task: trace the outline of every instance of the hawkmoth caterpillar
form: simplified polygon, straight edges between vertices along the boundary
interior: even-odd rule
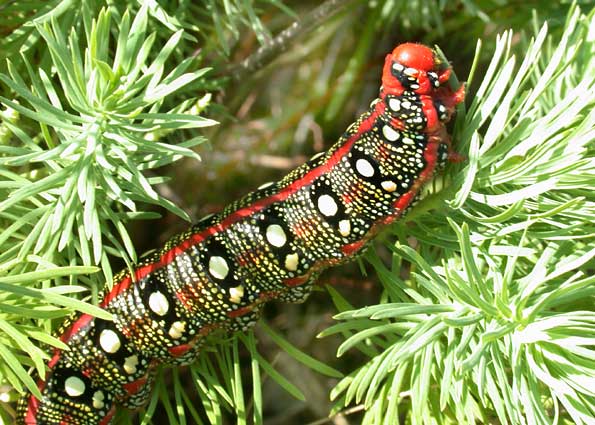
[[[142,261],[133,271],[125,270],[115,276],[113,288],[105,294],[100,305],[114,316],[112,323],[83,313],[65,324],[58,335],[70,350],[56,350],[48,364],[49,373],[37,382],[43,397],[39,400],[30,394],[20,400],[18,411],[20,424],[109,424],[118,404],[133,409],[143,405],[149,396],[156,366],[161,363],[176,365],[189,363],[199,355],[206,336],[217,328],[232,331],[248,328],[256,322],[266,301],[301,302],[307,297],[318,274],[324,269],[352,259],[385,226],[400,218],[415,201],[421,188],[453,152],[445,125],[464,96],[463,86],[454,91],[447,86],[451,70],[428,47],[406,42],[386,56],[379,96],[328,151],[321,152],[277,182],[265,185],[169,240],[163,248]]]

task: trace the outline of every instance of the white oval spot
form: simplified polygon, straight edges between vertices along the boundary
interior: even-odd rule
[[[297,253],[291,253],[293,254],[288,254],[285,259],[285,268],[290,271],[296,271],[298,267],[299,261],[299,257]]]
[[[186,323],[182,321],[175,321],[171,326],[168,332],[169,336],[174,339],[178,339],[182,337],[185,330]]]
[[[238,285],[240,286],[230,288],[229,290],[230,296],[230,300],[232,303],[239,304],[244,295],[244,288],[242,285]]]
[[[389,99],[389,107],[392,111],[397,112],[399,111],[401,107],[401,103],[399,99],[397,98],[393,98]]]
[[[93,406],[94,408],[98,409],[102,409],[104,406],[104,395],[102,391],[98,390],[93,395],[93,400],[92,398]]]
[[[324,215],[328,217],[333,216],[337,213],[338,207],[335,201],[331,196],[327,194],[323,194],[318,198],[317,205],[320,212]]]
[[[374,169],[372,165],[368,160],[361,158],[356,161],[356,169],[360,175],[364,176],[365,177],[372,177],[374,174]]]
[[[66,379],[64,385],[65,392],[72,397],[77,397],[81,395],[85,392],[85,384],[81,378],[75,376],[71,376]]]
[[[408,137],[404,137],[402,141],[403,141],[404,144],[410,145],[414,144],[414,141],[410,138]]]
[[[313,161],[317,159],[321,156],[325,154],[327,152],[323,151],[321,152],[319,152],[313,155],[310,159],[310,161]]]
[[[227,275],[229,271],[228,265],[226,261],[223,257],[219,256],[212,256],[209,261],[209,271],[211,275],[217,279],[224,279]]]
[[[390,141],[393,142],[399,139],[400,135],[400,133],[396,131],[386,124],[382,129],[382,132],[385,138]]]
[[[258,187],[257,190],[259,190],[264,189],[273,185],[275,183],[273,182],[268,182],[266,183],[265,183]]]
[[[339,229],[339,233],[343,236],[346,237],[350,234],[351,230],[351,225],[349,220],[345,219],[338,222]]]
[[[268,242],[272,245],[276,247],[281,247],[286,244],[287,238],[284,229],[280,225],[276,224],[272,224],[267,227],[266,232],[266,237]]]
[[[397,188],[397,184],[392,181],[383,181],[381,184],[382,188],[388,192],[394,192]]]
[[[109,329],[104,329],[101,333],[99,338],[99,342],[101,347],[105,352],[110,353],[116,353],[119,349],[121,347],[121,343],[117,334],[113,330]]]
[[[123,367],[126,373],[130,374],[134,374],[137,370],[137,366],[139,362],[137,355],[133,355],[131,356],[126,358],[124,362]]]
[[[155,291],[150,295],[149,300],[149,308],[156,314],[160,316],[164,316],[168,311],[169,307],[169,303],[167,299],[164,294],[158,291]]]

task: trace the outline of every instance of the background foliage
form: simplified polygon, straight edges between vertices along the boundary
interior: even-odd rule
[[[461,109],[453,126],[455,145],[468,161],[448,166],[410,216],[385,233],[359,264],[334,270],[320,280],[327,287],[302,306],[272,305],[257,329],[234,338],[216,334],[211,349],[189,368],[162,371],[151,403],[139,414],[141,423],[370,423],[502,423],[506,424],[593,423],[595,412],[595,225],[595,145],[595,22],[592,2],[430,1],[347,1],[307,2],[267,0],[181,1],[3,0],[0,11],[0,420],[10,424],[17,393],[36,387],[26,371],[33,367],[42,373],[52,346],[62,346],[50,333],[73,310],[106,315],[94,305],[114,268],[130,266],[143,253],[187,225],[184,221],[212,212],[267,180],[278,178],[315,152],[330,146],[376,94],[383,57],[397,43],[410,40],[439,45],[468,89],[467,109]],[[116,423],[131,423],[129,412],[120,412]]]

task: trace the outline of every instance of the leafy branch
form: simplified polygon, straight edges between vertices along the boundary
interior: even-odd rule
[[[322,333],[341,335],[340,356],[357,352],[366,359],[346,376],[302,352],[266,325],[260,326],[277,348],[326,377],[341,379],[332,393],[337,414],[363,413],[363,423],[429,422],[586,423],[595,415],[593,387],[594,268],[593,127],[593,12],[584,15],[573,5],[566,21],[551,20],[528,41],[521,32],[506,32],[493,43],[487,28],[525,28],[532,4],[418,1],[350,2],[358,13],[346,13],[319,28],[304,43],[314,59],[307,63],[295,47],[290,67],[298,83],[275,79],[283,98],[296,102],[274,113],[266,127],[291,128],[287,143],[275,132],[277,145],[295,145],[294,118],[340,123],[339,113],[356,114],[350,107],[372,57],[402,39],[436,41],[448,52],[472,50],[476,37],[484,37],[468,80],[470,108],[458,114],[454,138],[458,150],[469,157],[463,168],[453,165],[435,185],[443,190],[423,204],[410,223],[394,226],[390,237],[364,258],[385,289],[380,304],[357,309],[335,290],[329,291],[340,312],[337,323]],[[196,130],[215,123],[201,116],[211,100],[207,92],[223,87],[201,64],[205,59],[219,76],[232,67],[218,62],[236,53],[249,32],[265,49],[284,20],[261,12],[275,10],[296,18],[283,2],[274,1],[176,2],[30,1],[11,1],[0,6],[0,18],[5,23],[0,44],[0,82],[0,330],[0,403],[15,398],[16,391],[38,390],[25,369],[34,368],[42,374],[49,354],[38,346],[63,347],[51,334],[52,327],[75,309],[102,317],[105,313],[80,298],[96,303],[105,281],[111,282],[110,257],[120,257],[130,264],[137,256],[126,226],[131,219],[155,218],[146,205],[158,205],[186,218],[185,213],[161,195],[155,186],[168,180],[154,170],[182,158],[198,159],[192,148],[205,140]],[[217,335],[188,374],[178,371],[158,375],[158,389],[141,416],[144,424],[163,406],[169,423],[223,423],[229,413],[240,423],[263,423],[263,383],[267,376],[299,400],[309,395],[285,377],[258,347],[253,331],[234,338]],[[538,2],[544,16],[559,16],[566,6],[555,2]],[[244,102],[247,90],[259,94],[263,88],[246,77],[237,96]],[[10,406],[3,403],[0,418],[9,422]],[[131,423],[129,412],[120,412],[117,423]],[[329,39],[319,58],[312,51]],[[535,16],[532,27],[539,28],[542,21]]]

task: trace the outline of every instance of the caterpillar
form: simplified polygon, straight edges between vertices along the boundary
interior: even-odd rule
[[[231,331],[246,329],[255,324],[266,301],[302,302],[307,298],[314,282],[322,270],[353,259],[383,227],[400,218],[417,200],[421,188],[441,165],[455,155],[445,126],[464,97],[464,86],[454,90],[446,86],[452,70],[430,48],[420,44],[406,43],[398,46],[386,56],[379,96],[328,151],[319,153],[277,182],[266,184],[168,241],[162,249],[142,260],[133,271],[125,270],[115,275],[112,289],[105,293],[100,306],[112,314],[113,322],[83,314],[78,315],[62,326],[59,337],[70,350],[56,349],[48,363],[48,373],[37,381],[42,398],[28,394],[19,401],[17,412],[19,424],[110,424],[117,405],[135,409],[146,403],[150,394],[156,366],[161,363],[177,365],[191,363],[200,353],[206,336],[216,329]]]

